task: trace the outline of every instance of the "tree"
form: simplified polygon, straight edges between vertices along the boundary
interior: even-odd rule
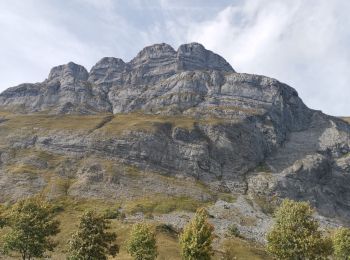
[[[49,204],[37,198],[32,198],[17,202],[6,217],[6,224],[11,230],[4,236],[4,252],[8,254],[11,251],[19,252],[23,260],[27,259],[29,260],[35,257],[43,257],[46,251],[53,251],[56,245],[50,237],[56,235],[59,231],[59,222],[54,219],[55,216],[51,207]]]
[[[0,207],[0,228],[2,228],[5,224],[5,219],[3,215],[3,210],[1,205]]]
[[[116,234],[112,232],[106,232],[110,227],[110,221],[92,211],[87,211],[82,215],[78,229],[72,236],[68,243],[68,252],[69,254],[68,259],[75,260],[102,260],[107,259],[107,256],[110,255],[115,256],[119,252],[119,248],[117,244],[113,243],[116,239]]]
[[[130,255],[136,260],[152,260],[156,259],[157,255],[156,236],[155,232],[150,225],[143,223],[138,223],[133,225],[130,235],[130,237],[127,243],[127,250]]]
[[[200,208],[196,213],[193,219],[188,223],[180,237],[180,243],[181,251],[183,259],[188,260],[195,260],[199,259],[204,260],[210,259],[213,252],[212,245],[211,245],[214,238],[213,232],[215,228],[207,222],[208,213],[204,208]]]
[[[332,250],[331,241],[327,238],[323,238],[321,231],[318,230],[319,226],[317,221],[312,217],[313,211],[308,202],[297,202],[286,199],[282,203],[275,215],[276,222],[272,229],[267,236],[268,243],[267,246],[267,250],[272,254],[279,259],[326,259],[331,254]]]
[[[333,237],[333,242],[334,254],[336,258],[337,259],[346,260],[350,260],[350,229],[342,227],[342,228],[337,229]]]

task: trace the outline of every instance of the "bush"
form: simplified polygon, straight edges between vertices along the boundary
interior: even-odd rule
[[[119,209],[107,208],[109,209],[106,209],[103,215],[104,218],[107,219],[115,219],[122,220],[126,218],[125,213],[119,211]]]
[[[336,258],[336,259],[343,260],[350,260],[350,229],[342,227],[342,228],[337,229],[333,237],[333,242],[334,254]]]
[[[156,237],[155,233],[153,229],[150,225],[143,223],[138,223],[133,225],[130,235],[130,237],[127,243],[127,250],[130,255],[136,260],[152,260],[156,259],[157,255]]]
[[[237,237],[241,237],[240,232],[238,228],[235,224],[231,224],[228,228],[228,230],[227,234],[230,236]]]

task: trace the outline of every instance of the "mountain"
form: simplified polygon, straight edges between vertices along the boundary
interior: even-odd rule
[[[194,43],[180,46],[177,52],[168,44],[158,44],[144,48],[135,58],[128,63],[116,58],[103,58],[88,72],[84,67],[71,62],[67,64],[52,68],[47,79],[43,83],[33,84],[23,84],[5,91],[1,94],[0,102],[4,108],[17,111],[34,112],[43,111],[58,114],[79,113],[128,112],[138,109],[143,109],[152,105],[140,99],[153,99],[164,91],[159,84],[182,72],[213,70],[224,72],[234,72],[231,66],[221,57],[205,49],[202,45]],[[201,98],[203,94],[201,89],[198,93],[193,93],[194,98]],[[190,77],[191,74],[181,74],[181,78]],[[158,89],[151,90],[151,86],[158,85]],[[175,77],[184,82],[184,79]],[[193,91],[190,87],[187,91]],[[160,104],[163,108],[166,104]]]
[[[283,197],[310,201],[321,216],[345,223],[350,223],[350,126],[345,120],[308,108],[303,102],[295,89],[274,79],[262,76],[236,72],[226,60],[197,43],[183,44],[176,50],[164,43],[146,47],[129,62],[111,57],[102,58],[89,72],[83,67],[72,62],[52,68],[47,79],[40,83],[31,84],[27,83],[7,89],[0,94],[0,198],[2,202],[13,201],[26,196],[41,193],[50,198],[65,196],[127,201],[143,197],[184,197],[201,202],[213,202],[212,214],[221,225],[229,225],[225,218],[224,209],[240,210],[241,214],[249,214],[256,219],[256,225],[239,227],[250,236],[261,236],[259,225],[268,228],[270,211]],[[237,200],[233,204],[230,199],[223,202],[228,196]]]

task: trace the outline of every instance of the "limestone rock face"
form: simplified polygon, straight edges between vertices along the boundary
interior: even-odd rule
[[[178,58],[180,68],[184,70],[200,70],[204,68],[212,70],[219,70],[225,72],[232,72],[234,71],[230,64],[223,59],[223,58],[216,54],[212,52],[205,49],[201,44],[195,43],[191,43],[189,44],[185,44],[180,46],[177,52],[177,60]]]
[[[8,110],[27,113],[43,111],[53,114],[88,113],[93,113],[110,110],[110,106],[106,101],[106,93],[101,89],[94,86],[88,82],[89,72],[82,66],[70,62],[70,63],[52,68],[47,79],[43,83],[29,84],[23,84],[9,89],[0,94],[0,107]]]
[[[0,96],[0,104],[1,108],[27,113],[42,111],[54,114],[122,112],[130,109],[125,107],[130,105],[134,99],[150,87],[168,78],[184,71],[191,71],[200,70],[205,71],[214,70],[222,72],[234,72],[231,66],[221,57],[206,49],[201,45],[197,43],[183,44],[177,52],[169,45],[163,43],[146,47],[138,53],[136,57],[127,63],[120,59],[111,57],[102,58],[91,70],[89,74],[84,67],[72,62],[55,67],[51,70],[48,77],[44,82],[35,84],[22,84],[4,91]]]
[[[350,126],[345,121],[308,108],[299,97],[295,89],[269,77],[235,72],[225,59],[196,43],[184,44],[176,50],[164,43],[146,47],[129,62],[113,57],[103,58],[87,72],[82,66],[72,63],[53,68],[47,79],[40,83],[31,84],[27,83],[5,90],[0,96],[0,187],[0,195],[10,199],[15,199],[51,186],[50,182],[40,176],[30,179],[30,174],[34,167],[39,173],[54,172],[57,178],[76,178],[75,184],[66,192],[75,196],[116,198],[140,195],[142,191],[181,195],[185,194],[198,198],[210,198],[211,194],[194,187],[198,180],[204,183],[214,192],[227,192],[270,202],[274,199],[288,197],[299,200],[309,200],[323,215],[349,222],[350,216]],[[130,168],[120,168],[120,163],[143,171],[142,180],[136,180],[128,175]],[[157,172],[177,180],[171,185],[161,178],[156,177],[148,172]],[[46,161],[53,161],[46,166],[42,162],[42,152]],[[190,185],[178,185],[180,180]],[[26,182],[28,186],[15,186]],[[19,171],[24,175],[13,175]]]
[[[89,75],[86,69],[82,66],[76,64],[72,62],[67,63],[69,64],[63,65],[62,65],[52,68],[50,72],[48,77],[48,81],[50,81],[54,79],[64,80],[64,79],[73,81],[74,80],[79,80],[86,81]]]
[[[97,62],[95,66],[93,66],[90,72],[88,81],[91,82],[98,83],[96,84],[103,83],[109,83],[114,81],[118,81],[122,73],[126,70],[127,66],[127,64],[121,59],[116,58],[112,57],[106,57]]]

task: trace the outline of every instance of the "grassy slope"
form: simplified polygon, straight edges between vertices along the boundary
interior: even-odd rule
[[[65,245],[62,241],[68,241],[70,234],[75,228],[78,222],[78,218],[85,209],[93,209],[99,212],[101,212],[110,207],[115,207],[119,203],[113,204],[100,201],[82,201],[78,202],[66,201],[64,203],[66,209],[58,215],[58,218],[61,222],[61,232],[57,237],[57,241],[60,241],[59,247],[57,249],[58,253],[53,254],[53,259],[63,259],[65,249]],[[263,250],[256,246],[248,243],[239,239],[234,238],[225,242],[225,247],[228,247],[237,258],[235,259],[248,259],[255,260],[270,259]],[[159,253],[158,259],[176,260],[181,258],[176,234],[157,232],[157,242]],[[118,236],[117,240],[119,245],[121,246],[121,250],[115,259],[132,259],[125,250],[125,242],[127,239],[132,223],[123,222],[118,220],[112,220],[112,229],[116,231]],[[213,259],[221,259],[223,253],[217,252],[216,253]]]
[[[83,115],[77,116],[73,115],[55,116],[42,114],[28,115],[12,114],[0,111],[0,116],[9,120],[1,123],[0,143],[6,148],[6,142],[7,136],[15,134],[43,134],[53,131],[64,131],[88,134],[94,131],[109,135],[118,135],[130,130],[154,131],[157,125],[165,123],[170,124],[174,127],[179,127],[187,129],[192,129],[195,123],[212,124],[221,123],[218,119],[212,118],[200,120],[184,116],[171,116],[147,115],[139,113],[123,114],[115,116],[103,124],[110,115],[103,114],[99,115]],[[61,222],[61,231],[56,238],[59,243],[55,252],[52,256],[53,259],[65,259],[65,250],[67,241],[77,225],[79,217],[85,209],[92,209],[101,212],[108,208],[123,204],[129,213],[140,211],[153,214],[164,213],[176,210],[187,210],[191,211],[205,203],[184,197],[174,198],[147,197],[126,202],[110,202],[95,200],[84,201],[80,200],[65,199],[61,201],[63,211],[58,214],[58,218]],[[13,158],[30,156],[48,163],[48,168],[39,169],[35,166],[26,163],[20,164],[14,163],[8,165],[8,170],[16,174],[27,172],[34,174],[41,174],[56,185],[61,186],[64,191],[69,185],[62,179],[52,178],[57,167],[67,160],[64,156],[54,155],[45,152],[32,149],[22,149],[13,152],[17,153]],[[158,233],[157,237],[159,252],[159,259],[180,259],[177,237],[172,234]],[[238,239],[231,239],[228,243],[238,259],[266,259],[265,254],[254,246]],[[121,251],[116,259],[132,259],[125,251],[123,245],[127,238],[131,224],[112,219],[112,226],[118,235],[118,243],[122,246]],[[225,194],[218,194],[218,196],[230,201],[235,199]],[[217,253],[213,259],[221,259],[221,254]],[[109,173],[108,167],[113,172],[112,166],[107,163],[106,169]],[[163,176],[159,178],[169,178]]]

